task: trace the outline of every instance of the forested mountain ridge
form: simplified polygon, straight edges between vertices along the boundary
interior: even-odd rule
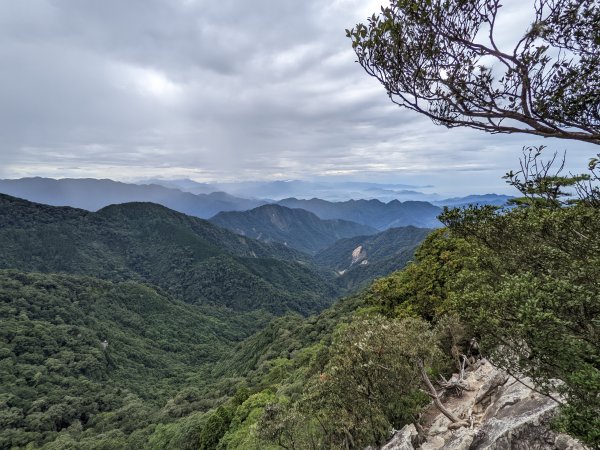
[[[267,8],[237,0],[212,6],[205,2],[121,2],[117,9],[109,2],[23,2],[0,13],[3,62],[0,111],[0,173],[111,174],[132,179],[140,176],[195,177],[223,182],[220,187],[182,179],[168,182],[203,194],[214,189],[277,200],[296,215],[315,214],[321,220],[351,220],[381,232],[341,239],[312,256],[283,245],[241,236],[180,212],[206,217],[224,209],[249,209],[262,203],[221,194],[194,195],[158,186],[136,186],[105,180],[14,180],[3,185],[31,186],[35,200],[87,208],[51,207],[0,194],[0,450],[492,450],[515,449],[600,450],[600,150],[600,0],[422,1],[390,0],[353,27],[348,22],[366,13],[364,2],[270,2]],[[488,190],[514,145],[523,152],[502,178],[519,197],[490,194],[445,199],[432,191],[445,184],[454,194],[475,188]],[[339,44],[343,29],[359,64],[371,78],[360,82]],[[564,140],[576,141],[572,151],[590,158],[580,174],[561,151]],[[314,249],[327,239],[308,220],[300,245]],[[400,176],[420,186],[355,183],[352,179],[390,181]],[[263,229],[286,241],[282,230],[293,225],[276,216],[277,226]],[[491,134],[489,140],[451,130],[462,126]],[[437,133],[406,110],[420,114],[447,131]],[[382,84],[381,99],[371,98],[373,78]],[[315,182],[272,180],[299,176]],[[395,128],[392,108],[403,108]],[[384,92],[393,105],[380,104]],[[505,135],[526,135],[521,142]],[[320,183],[337,180],[335,189]]]
[[[117,283],[85,277],[0,271],[0,296],[3,315],[0,367],[4,385],[0,415],[4,428],[2,445],[23,447],[30,442],[47,449],[68,448],[234,449],[271,450],[294,446],[298,448],[344,448],[339,444],[351,439],[353,448],[384,443],[392,429],[420,420],[422,408],[431,400],[423,394],[416,368],[425,363],[431,373],[449,375],[455,369],[451,357],[453,345],[466,353],[471,332],[479,337],[493,322],[487,316],[502,317],[504,306],[519,314],[537,313],[525,325],[539,331],[542,322],[556,330],[552,343],[559,341],[574,314],[559,306],[561,316],[569,321],[546,322],[549,309],[512,299],[514,270],[527,254],[542,278],[530,286],[528,277],[538,277],[535,271],[526,275],[520,289],[530,292],[542,281],[543,300],[550,295],[554,305],[562,295],[587,297],[584,291],[572,293],[568,288],[581,272],[593,281],[598,265],[569,260],[575,270],[561,268],[554,245],[540,247],[538,239],[522,238],[521,215],[537,234],[539,219],[547,226],[552,216],[583,218],[585,237],[597,223],[596,213],[581,213],[579,207],[560,209],[517,208],[497,215],[493,207],[446,213],[451,228],[430,233],[406,269],[376,281],[366,292],[341,301],[316,316],[284,315],[267,324],[261,310],[242,314],[205,305],[187,305],[157,288],[130,281]],[[116,220],[122,233],[162,215],[189,220],[157,205],[119,205],[94,214],[68,208],[40,208],[41,226],[35,223],[36,204],[7,198],[0,209],[15,201],[15,222],[26,226],[25,232],[37,233],[45,228],[99,215],[110,232]],[[460,217],[483,216],[483,235],[495,237],[489,243],[502,246],[509,244],[508,252],[499,256],[481,249],[479,242],[464,236]],[[566,344],[578,374],[586,374],[594,362],[587,361],[578,338],[574,336]],[[596,248],[587,249],[570,242],[563,250],[580,252],[587,263],[596,260]],[[412,237],[431,232],[410,227],[404,230],[389,230],[381,234],[397,232],[407,245]],[[573,417],[590,417],[596,406],[588,398],[591,410],[563,409]],[[588,380],[564,377],[568,383],[563,391],[572,396],[570,388]],[[546,278],[546,270],[568,282],[558,291],[553,277]],[[546,335],[533,335],[538,349],[545,352]],[[372,248],[373,255],[393,255],[390,247]],[[562,230],[544,226],[544,232],[558,237]],[[503,356],[483,338],[496,357]],[[497,268],[513,277],[497,277]],[[365,382],[373,394],[365,396]],[[586,305],[594,315],[593,300]],[[108,340],[107,350],[102,349],[103,338]],[[238,343],[254,329],[257,333]]]
[[[355,288],[376,278],[387,275],[404,267],[412,258],[417,247],[432,230],[427,228],[420,228],[409,226],[388,229],[380,233],[368,236],[357,236],[339,240],[329,247],[318,252],[315,256],[316,263],[324,267],[334,269],[338,275],[337,283],[347,289]]]
[[[395,200],[385,203],[378,200],[352,200],[341,202],[331,202],[315,198],[308,200],[304,200],[293,198],[286,198],[276,203],[291,208],[300,208],[312,212],[322,219],[343,219],[367,225],[380,230],[411,225],[426,228],[435,228],[441,226],[437,218],[443,209],[428,202],[414,201],[408,201],[402,202]]]
[[[262,409],[262,388],[270,389],[290,376],[304,378],[312,354],[332,339],[333,329],[350,317],[362,298],[347,299],[319,316],[306,320],[301,315],[287,315],[268,325],[274,314],[318,311],[330,303],[338,291],[313,268],[307,256],[282,245],[261,243],[152,203],[113,205],[94,212],[67,207],[51,207],[0,194],[0,294],[3,319],[0,329],[4,342],[1,351],[3,390],[0,417],[3,427],[1,446],[24,446],[31,443],[95,448],[97,442],[114,449],[138,446],[156,448],[186,448],[172,442],[188,440],[197,433],[208,433],[210,420],[223,409],[210,410],[220,404],[235,405],[235,392],[246,385],[259,396],[241,397],[240,407],[253,408],[251,426]],[[246,433],[244,424],[222,439],[232,443]],[[241,341],[256,331],[250,341]],[[98,436],[104,430],[110,430],[109,435]],[[170,434],[175,429],[180,438]]]
[[[374,234],[377,230],[366,225],[339,219],[323,220],[313,213],[300,209],[294,209],[275,204],[268,204],[243,212],[222,212],[211,218],[210,222],[239,234],[267,242],[280,242],[292,248],[312,254],[332,244],[339,239],[361,235]]]
[[[229,307],[242,311],[264,308],[278,315],[289,310],[305,313],[317,311],[329,304],[336,295],[336,290],[308,260],[307,256],[281,245],[264,243],[240,236],[215,226],[204,220],[184,215],[158,205],[139,203],[109,206],[95,213],[75,209],[40,205],[0,194],[0,268],[47,272],[61,272],[91,276],[118,281],[133,279],[153,283],[175,296],[196,304],[210,304]]]

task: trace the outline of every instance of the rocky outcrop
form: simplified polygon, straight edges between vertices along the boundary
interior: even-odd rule
[[[361,244],[358,247],[353,250],[351,257],[351,265],[353,265],[362,261],[364,262],[365,259],[367,255],[366,251]]]
[[[417,441],[418,435],[416,428],[413,424],[409,424],[395,434],[391,441],[386,444],[381,450],[413,450],[414,448],[413,443]]]
[[[577,450],[586,449],[577,440],[551,430],[550,423],[557,411],[558,403],[548,397],[533,391],[529,386],[533,385],[527,378],[520,381],[495,368],[483,359],[477,369],[469,372],[466,378],[468,387],[461,397],[447,397],[444,401],[444,406],[469,425],[458,428],[432,406],[425,413],[424,433],[419,437],[414,425],[408,425],[394,435],[392,439],[382,450],[484,450],[536,450],[540,449]]]

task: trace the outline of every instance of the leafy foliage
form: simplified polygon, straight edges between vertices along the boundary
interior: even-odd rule
[[[600,96],[600,34],[597,25],[600,21],[600,6],[596,0],[538,0],[535,4],[535,19],[512,49],[502,49],[498,43],[496,25],[502,3],[498,0],[433,1],[392,0],[387,8],[347,32],[362,68],[381,82],[394,103],[428,116],[436,123],[450,127],[465,126],[494,133],[510,133],[519,132],[541,136],[580,140],[600,144],[600,107],[597,100]]]
[[[352,321],[337,328],[325,357],[311,360],[312,369],[305,373],[304,387],[300,393],[284,396],[276,402],[267,406],[259,426],[260,433],[263,438],[284,448],[332,449],[343,448],[363,448],[369,445],[378,445],[386,441],[392,429],[416,420],[417,413],[430,399],[420,390],[421,380],[418,367],[423,364],[431,369],[443,367],[445,360],[439,345],[439,332],[422,319],[389,319],[363,310],[356,315]],[[286,392],[280,387],[279,393]]]
[[[428,320],[434,320],[448,310],[448,298],[451,282],[458,273],[462,270],[466,253],[467,243],[463,240],[449,237],[447,230],[443,229],[432,232],[415,251],[415,261],[402,270],[375,281],[368,290],[368,296],[370,304],[377,307],[379,311],[388,316],[405,316],[421,317]]]
[[[555,425],[595,446],[599,443],[600,343],[598,288],[600,216],[593,202],[563,200],[557,185],[542,179],[531,186],[516,174],[508,180],[528,195],[513,208],[482,207],[448,210],[440,217],[448,227],[430,233],[414,254],[414,261],[403,270],[376,281],[368,291],[341,301],[317,316],[303,317],[303,299],[289,297],[283,309],[269,303],[272,313],[287,313],[276,319],[259,309],[243,312],[234,279],[227,301],[217,302],[231,279],[247,274],[302,294],[313,281],[311,270],[295,272],[298,263],[265,256],[274,254],[282,258],[296,253],[243,239],[153,205],[118,206],[96,214],[68,208],[49,208],[4,198],[10,207],[0,236],[8,254],[3,263],[93,274],[118,281],[78,276],[0,271],[0,330],[0,418],[2,447],[89,448],[278,449],[357,448],[384,443],[392,429],[416,420],[419,411],[430,399],[420,391],[422,365],[432,374],[449,370],[456,353],[473,334],[490,360],[518,376],[530,376],[542,390],[566,400]],[[36,241],[52,247],[51,239],[78,245],[53,260]],[[170,277],[174,261],[187,253],[181,264],[203,270],[203,278],[187,278],[184,270]],[[189,304],[175,298],[192,299],[197,291],[214,300]],[[162,274],[164,289],[140,282]],[[566,176],[560,186],[579,182]],[[34,250],[19,258],[16,249]],[[215,267],[201,264],[221,259]],[[236,304],[238,312],[222,307]]]
[[[476,246],[476,252],[471,253],[465,270],[454,280],[451,300],[455,307],[478,331],[487,350],[498,364],[513,373],[527,375],[548,392],[559,391],[569,403],[561,420],[564,428],[591,443],[599,443],[600,418],[600,342],[598,338],[600,330],[600,304],[598,298],[600,211],[584,205],[569,207],[525,207],[506,212],[474,208],[446,213],[443,217],[454,234],[472,241]],[[565,383],[556,387],[555,379]]]
[[[562,207],[553,198],[541,193],[537,196],[529,191],[534,201],[522,202],[520,207],[502,210],[495,207],[476,207],[448,210],[440,217],[449,228],[432,234],[417,251],[416,261],[403,271],[375,282],[370,290],[369,302],[388,316],[418,316],[439,322],[452,313],[458,314],[472,332],[478,336],[483,350],[495,363],[516,376],[528,376],[543,390],[551,395],[561,395],[566,402],[557,423],[564,430],[592,444],[598,444],[600,408],[598,397],[600,393],[600,362],[598,280],[600,229],[600,211],[584,202]]]
[[[90,278],[58,275],[26,274],[15,271],[0,271],[0,385],[0,413],[2,428],[0,447],[24,446],[29,443],[43,443],[55,439],[66,432],[81,441],[107,429],[117,432],[122,438],[133,431],[141,429],[160,419],[159,405],[186,385],[186,377],[223,358],[232,344],[231,340],[242,338],[248,331],[243,328],[248,319],[220,320],[202,313],[194,307],[173,299],[150,287],[133,282],[113,283]],[[209,397],[204,394],[204,410],[211,407]],[[108,342],[107,349],[101,348],[104,340]]]

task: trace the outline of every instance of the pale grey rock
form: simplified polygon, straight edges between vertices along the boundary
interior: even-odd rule
[[[354,249],[351,255],[351,266],[361,262],[362,261],[366,259],[367,255],[366,251],[361,244],[358,247]]]
[[[438,450],[442,448],[446,443],[446,440],[440,435],[436,436],[434,436],[427,439],[428,440],[420,445],[422,446],[417,447],[417,449],[422,450]]]
[[[538,393],[530,388],[534,384],[528,379],[519,381],[494,367],[488,362],[482,361],[476,369],[468,373],[465,379],[469,387],[460,398],[452,397],[444,398],[445,407],[462,420],[468,422],[470,426],[453,430],[448,428],[450,421],[441,413],[434,415],[427,425],[425,435],[420,437],[418,446],[416,429],[412,425],[404,427],[382,450],[538,450],[546,449],[565,450],[586,450],[583,445],[569,436],[553,431],[549,425],[558,411],[558,403],[547,396]],[[438,410],[430,409],[429,415],[435,414]]]
[[[477,393],[475,399],[476,404],[480,403],[487,397],[493,394],[496,389],[506,383],[508,379],[508,375],[501,371],[495,371],[495,373],[490,377],[486,379]]]
[[[556,438],[554,444],[557,450],[578,450],[582,448],[581,444],[575,439],[565,434],[560,433]]]
[[[402,428],[402,429],[395,433],[391,441],[381,448],[381,450],[414,450],[413,441],[417,438],[418,434],[414,425],[410,424]]]
[[[549,426],[551,418],[555,415],[558,403],[546,396],[536,393],[525,385],[533,385],[530,379],[523,379],[524,384],[511,377],[506,384],[500,388],[493,398],[492,402],[483,415],[478,437],[473,443],[470,450],[483,449],[511,450],[510,449],[520,450],[549,449],[556,448],[554,444],[557,435]]]
[[[462,428],[451,434],[451,436],[444,444],[441,448],[441,450],[469,450],[473,442],[476,435],[476,431],[472,429]]]

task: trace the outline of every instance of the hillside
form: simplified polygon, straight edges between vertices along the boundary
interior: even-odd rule
[[[249,449],[314,448],[363,448],[388,442],[392,431],[422,427],[433,442],[442,437],[452,447],[457,438],[482,442],[514,436],[509,431],[553,433],[546,425],[555,417],[563,422],[575,418],[592,441],[597,425],[596,383],[582,376],[596,373],[597,348],[590,345],[596,329],[583,328],[583,337],[563,338],[577,326],[582,311],[589,316],[597,315],[597,304],[583,292],[569,289],[583,273],[585,280],[597,280],[597,246],[583,247],[578,240],[562,248],[586,258],[570,258],[568,267],[557,263],[561,257],[553,243],[563,244],[563,228],[543,227],[543,233],[553,233],[552,246],[541,245],[536,238],[547,214],[572,215],[586,225],[585,233],[598,223],[596,210],[583,215],[578,206],[561,209],[514,209],[502,214],[484,208],[484,227],[496,222],[498,227],[485,234],[493,245],[511,244],[502,255],[481,251],[477,242],[455,234],[455,229],[435,231],[408,227],[336,242],[339,252],[322,253],[323,262],[343,268],[353,244],[362,246],[348,274],[358,273],[362,260],[401,260],[413,242],[427,236],[407,268],[375,282],[369,290],[340,301],[315,316],[305,317],[291,313],[273,319],[259,310],[241,313],[207,304],[187,305],[160,289],[135,282],[113,282],[78,276],[0,271],[0,334],[1,420],[0,447],[25,447],[28,443],[49,448]],[[447,389],[443,403],[466,421],[453,422],[438,413],[425,393],[420,368],[438,379],[458,376],[454,349],[468,356],[474,367],[482,364],[471,351],[471,338],[491,326],[508,337],[524,326],[537,349],[565,359],[551,370],[567,382],[559,388],[575,402],[580,394],[590,409],[557,406],[546,398],[538,422],[537,397],[514,382],[504,387],[467,375],[464,386],[467,391],[458,401]],[[142,222],[156,225],[165,221],[178,225],[169,232],[169,245],[178,245],[172,236],[197,226],[197,234],[204,233],[204,242],[228,242],[225,236],[234,236],[241,245],[229,255],[268,248],[282,258],[300,254],[281,246],[272,246],[238,236],[155,205],[140,204],[113,206],[98,213],[39,205],[4,197],[0,209],[9,230],[18,227],[33,235],[47,228],[77,222],[81,230],[99,216],[108,235],[119,229],[123,253],[130,251],[127,225],[144,231]],[[538,300],[550,299],[563,320],[547,321],[549,310],[515,297],[514,272],[524,262],[532,267],[518,287],[543,294]],[[535,215],[529,224],[536,233],[520,234],[516,217]],[[484,338],[485,351],[502,363],[502,349]],[[566,295],[569,301],[586,306],[575,314],[558,300]],[[152,253],[138,256],[150,260],[166,249],[145,241]],[[545,389],[543,382],[534,364],[530,383]],[[480,392],[486,396],[466,411],[459,404],[471,402]],[[531,322],[512,324],[514,314],[530,317]],[[486,434],[479,436],[468,427],[470,420]],[[553,404],[553,417],[544,415],[548,404]],[[555,275],[565,282],[556,290]],[[567,390],[580,384],[590,390]],[[477,214],[474,209],[450,214]],[[520,417],[532,418],[521,428]],[[487,302],[474,308],[473,299]],[[503,320],[499,326],[486,317]],[[565,347],[568,355],[553,351]],[[101,237],[94,248],[103,249]],[[578,377],[564,376],[564,369]],[[400,431],[390,445],[402,438]]]
[[[277,203],[290,208],[300,208],[312,212],[322,219],[341,219],[355,222],[370,226],[379,230],[384,230],[388,228],[407,226],[411,225],[416,227],[433,228],[441,226],[437,218],[443,209],[428,202],[412,201],[401,202],[396,200],[385,203],[378,200],[352,200],[341,202],[331,202],[315,198],[308,200],[301,200],[294,198],[287,198]]]
[[[323,341],[331,341],[334,328],[349,319],[362,300],[355,298],[344,300],[319,315],[306,319],[296,315],[286,315],[266,325],[266,316],[256,313],[242,315],[213,310],[207,314],[150,286],[129,281],[117,283],[85,277],[0,270],[0,385],[2,430],[0,434],[0,448],[24,447],[29,444],[41,445],[52,442],[52,448],[198,448],[198,436],[217,406],[224,403],[237,392],[243,402],[250,395],[239,386],[247,386],[256,391],[282,381],[294,370],[304,375],[306,349]],[[234,346],[257,322],[263,329],[251,338]],[[289,359],[284,372],[279,367],[282,359]]]
[[[314,214],[301,209],[293,209],[275,204],[268,204],[245,212],[221,212],[209,220],[214,224],[230,230],[236,233],[266,242],[280,242],[290,247],[307,253],[312,254],[332,244],[339,239],[362,235],[375,234],[376,230],[368,226],[340,219],[323,220]]]
[[[329,304],[336,295],[336,289],[320,275],[303,254],[281,245],[263,243],[240,236],[215,226],[206,221],[184,215],[155,204],[139,203],[109,206],[95,213],[71,208],[40,205],[0,194],[0,268],[88,275],[114,281],[133,280],[153,283],[189,303],[224,306],[240,311],[248,311],[262,308],[278,315],[291,310],[302,314],[318,311]]]
[[[124,183],[106,179],[57,179],[35,177],[7,180],[0,180],[0,193],[40,203],[57,206],[69,206],[94,211],[109,205],[133,202],[150,202],[159,204],[179,212],[201,218],[209,218],[221,211],[230,211],[251,209],[265,203],[257,200],[251,200],[235,197],[222,192],[215,192],[208,194],[195,194],[154,184],[141,185]]]
[[[339,274],[338,283],[346,289],[352,289],[376,278],[387,275],[404,267],[412,258],[415,250],[422,240],[430,233],[432,229],[410,227],[392,228],[372,236],[358,236],[340,240],[315,255],[315,261],[321,266],[333,269]]]
[[[261,319],[257,316],[235,317],[225,313],[208,315],[149,286],[131,282],[115,283],[84,277],[48,274],[28,274],[16,271],[0,270],[0,361],[0,385],[2,428],[0,435],[0,449],[57,439],[60,431],[82,429],[98,433],[103,429],[120,429],[127,433],[159,418],[159,406],[185,386],[188,378],[225,357],[233,343],[248,333],[248,324]],[[211,408],[211,393],[204,395],[204,409]],[[202,389],[202,383],[195,382],[196,389]]]

